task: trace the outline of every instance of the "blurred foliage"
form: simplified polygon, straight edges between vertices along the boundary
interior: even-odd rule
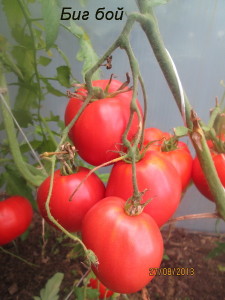
[[[82,62],[82,74],[86,71],[97,61],[98,57],[93,48],[90,40],[86,32],[72,20],[68,26],[60,22],[60,13],[62,8],[62,4],[60,0],[51,0],[47,1],[41,0],[1,0],[0,4],[2,12],[6,17],[7,23],[4,23],[4,27],[8,27],[10,35],[5,36],[1,31],[0,36],[0,65],[3,66],[3,70],[8,81],[9,95],[11,90],[16,91],[15,99],[11,99],[13,104],[9,109],[18,123],[15,127],[17,139],[21,153],[31,172],[35,173],[35,168],[39,167],[38,162],[34,158],[31,151],[31,147],[38,155],[46,151],[55,151],[60,138],[64,123],[59,116],[50,111],[45,112],[46,116],[42,116],[41,111],[50,94],[56,97],[66,97],[66,90],[71,87],[73,83],[78,83],[78,80],[74,77],[70,62],[66,54],[57,44],[57,37],[66,31],[70,33],[73,40],[81,46],[75,57]],[[33,187],[25,181],[16,168],[15,163],[10,153],[11,150],[5,130],[5,124],[0,121],[0,133],[2,137],[0,143],[0,164],[1,168],[0,181],[0,188],[9,195],[16,194],[22,195],[28,197],[32,202],[33,198]],[[30,144],[30,147],[21,136],[20,131],[24,131]],[[55,66],[55,76],[49,76],[51,66]],[[0,105],[4,105],[1,100],[4,95],[2,92],[0,100]],[[87,1],[80,1],[80,5],[85,5]],[[63,63],[59,64],[59,55]],[[48,165],[43,163],[46,169]]]

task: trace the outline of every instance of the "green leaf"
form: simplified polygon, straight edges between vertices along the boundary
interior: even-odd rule
[[[10,27],[13,28],[14,28],[21,24],[24,18],[24,16],[20,6],[18,0],[2,0],[3,10],[4,10]]]
[[[19,88],[18,93],[16,97],[16,101],[14,107],[14,108],[16,111],[23,110],[29,112],[31,108],[37,108],[38,106],[37,92],[38,86],[35,84],[33,84],[29,85],[29,81],[26,85],[25,82],[22,86],[22,83]]]
[[[59,97],[64,96],[65,98],[66,94],[67,93],[64,93],[59,90],[55,88],[48,82],[46,85],[46,88],[49,93]]]
[[[30,77],[33,75],[34,71],[34,61],[33,50],[31,49],[25,49],[24,47],[20,46],[14,46],[12,52],[13,57],[16,59],[18,67],[26,77]]]
[[[42,7],[42,11],[44,22],[45,30],[46,34],[45,39],[46,37],[46,49],[49,49],[54,43],[58,35],[59,28],[60,22],[60,8],[59,1],[57,0],[51,0],[45,1],[47,0],[41,0]]]
[[[59,295],[58,294],[60,290],[60,286],[62,282],[64,275],[63,273],[59,273],[59,272],[55,274],[46,282],[45,288],[41,289],[40,293],[40,297],[32,297],[36,300],[57,300],[59,299]]]
[[[29,110],[17,109],[18,110],[13,109],[12,112],[17,121],[21,127],[26,128],[27,128],[29,124],[33,124],[33,118],[31,112]]]
[[[217,246],[212,250],[211,250],[207,256],[207,258],[213,258],[222,254],[225,253],[225,243],[220,242],[216,242]]]
[[[188,129],[188,128],[183,126],[179,126],[175,128],[174,127],[174,132],[177,137],[180,137],[188,135],[189,130]]]
[[[74,299],[79,300],[83,300],[84,298],[85,295],[87,297],[85,298],[92,299],[97,299],[99,295],[99,293],[97,289],[90,289],[83,287],[76,287],[74,290],[76,298]]]
[[[32,141],[30,141],[30,143],[33,149],[35,150],[39,149],[37,148],[40,147],[42,143],[42,141],[34,140]],[[20,151],[23,153],[29,152],[30,150],[30,148],[28,144],[26,143],[22,143],[24,144],[20,145]]]
[[[23,49],[25,48],[29,49],[33,49],[34,48],[33,43],[32,37],[24,32],[24,27],[20,26],[22,25],[18,25],[12,29],[12,34],[14,38]]]
[[[6,193],[10,195],[20,195],[25,197],[31,200],[33,199],[32,192],[31,188],[28,186],[26,180],[21,177],[19,173],[12,165],[8,165],[5,169],[6,169],[4,173],[3,172],[4,181],[6,185]]]
[[[38,62],[40,64],[43,66],[47,66],[52,60],[51,58],[43,56],[40,56]]]
[[[67,66],[60,66],[58,67],[57,68],[57,76],[58,80],[60,83],[62,85],[68,88],[71,87],[70,80],[70,74],[71,72],[69,67]]]
[[[76,57],[77,59],[78,60],[83,62],[82,73],[83,78],[85,74],[98,60],[98,57],[96,53],[93,48],[91,41],[89,37],[82,27],[78,26],[76,23],[71,21],[70,23],[70,27],[66,27],[71,33],[79,39],[80,44],[80,48],[78,52]],[[93,76],[93,80],[101,79],[100,78],[100,70],[99,70],[95,72]]]

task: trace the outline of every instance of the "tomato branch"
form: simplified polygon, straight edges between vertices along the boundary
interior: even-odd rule
[[[12,117],[1,99],[0,104],[2,112],[4,124],[7,135],[9,145],[12,156],[16,166],[23,177],[30,183],[34,186],[39,186],[44,179],[45,179],[46,175],[43,171],[44,170],[36,170],[36,173],[40,173],[37,175],[38,174],[33,174],[27,166],[26,162],[25,162],[21,153],[16,134],[14,124]],[[3,67],[0,63],[0,84],[1,92],[0,94],[2,99],[4,97],[5,102],[9,105],[9,98],[7,86],[5,78],[3,71]]]
[[[189,220],[196,219],[213,218],[220,218],[220,215],[217,213],[201,213],[197,214],[193,214],[182,216],[178,216],[180,217],[173,218],[166,222],[165,226],[169,224],[175,223],[179,221]]]
[[[182,103],[181,91],[180,90],[179,82],[170,57],[162,39],[158,25],[152,9],[149,6],[149,1],[145,0],[137,0],[138,4],[141,14],[136,14],[136,19],[140,24],[148,39],[157,60],[176,102],[181,114],[185,105],[185,118],[187,123],[185,124],[192,132],[193,126],[193,121],[191,115],[192,109],[186,94],[183,91],[184,99],[184,103]],[[193,132],[190,136],[205,175],[211,191],[215,199],[218,211],[221,217],[225,220],[225,192],[223,187],[219,179],[207,145],[204,133],[201,130],[199,141],[201,145],[199,149],[199,142],[198,145],[193,137],[197,135]]]
[[[42,133],[43,136],[45,136],[45,133],[42,124],[40,115],[41,105],[42,96],[41,83],[38,70],[38,65],[36,49],[35,34],[32,25],[32,19],[31,19],[29,11],[27,7],[24,3],[23,0],[18,0],[20,7],[26,21],[26,23],[29,29],[33,48],[33,52],[34,70],[34,75],[36,78],[38,88],[37,92],[38,96],[38,105],[37,112],[39,123]]]

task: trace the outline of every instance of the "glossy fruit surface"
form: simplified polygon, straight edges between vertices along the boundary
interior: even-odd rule
[[[181,192],[181,182],[176,170],[158,151],[150,151],[145,154],[144,158],[136,163],[136,172],[139,191],[147,190],[143,196],[143,202],[145,202],[149,199],[153,199],[143,210],[150,215],[156,222],[161,227],[175,212],[180,202]],[[117,196],[126,200],[131,197],[133,193],[132,176],[132,164],[121,161],[115,164],[112,169],[106,188],[106,196]]]
[[[154,276],[149,276],[149,268],[158,268],[161,262],[163,253],[163,240],[159,229],[156,223],[149,215],[142,213],[136,216],[130,216],[125,213],[124,208],[124,200],[117,197],[107,197],[95,205],[86,215],[83,222],[82,231],[82,238],[87,248],[93,250],[98,257],[99,263],[97,267],[92,266],[93,271],[97,277],[106,287],[115,292],[122,293],[131,293],[136,292],[141,289],[149,283]]]
[[[6,244],[10,242],[25,232],[28,228],[32,220],[33,210],[29,200],[23,197],[19,196],[13,196],[5,200],[0,201],[0,245]]]
[[[80,182],[83,180],[90,170],[84,167],[80,167],[78,172],[70,175],[64,176],[60,174],[60,170],[57,170],[54,175],[54,180],[53,189],[50,201],[50,209],[51,213],[56,220],[66,229],[71,232],[75,232],[80,230],[83,217],[87,212],[96,202],[100,200],[104,197],[105,189],[104,185],[97,175],[93,173],[87,178],[74,195],[70,201],[70,197]],[[50,220],[48,219],[46,210],[45,205],[47,199],[50,183],[50,177],[48,177],[41,185],[38,189],[37,194],[37,200],[39,209],[42,216],[51,224]]]
[[[123,92],[113,96],[113,93],[123,84],[117,80],[112,80],[108,88],[107,97],[102,99],[98,99],[88,105],[72,128],[69,134],[70,138],[79,152],[78,153],[87,163],[94,165],[98,165],[111,160],[119,156],[118,151],[122,150],[122,136],[127,125],[130,114],[130,104],[132,96],[132,91]],[[67,125],[75,116],[82,105],[83,101],[74,97],[69,100],[65,113],[65,124]],[[138,129],[138,119],[135,113],[131,128],[127,137],[131,140],[135,135]],[[107,80],[98,80],[92,82],[93,86],[102,88],[104,90],[110,81]],[[84,88],[78,90],[77,94],[86,95],[87,92]]]

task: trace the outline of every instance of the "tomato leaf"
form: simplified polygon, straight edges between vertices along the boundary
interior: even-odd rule
[[[97,289],[86,289],[83,287],[77,287],[74,289],[75,295],[77,300],[83,300],[84,298],[84,294],[86,291],[86,297],[89,299],[97,299],[99,295],[99,293]]]
[[[207,258],[215,258],[215,257],[223,254],[224,252],[225,254],[225,243],[220,242],[216,242],[217,246],[213,249],[211,250],[207,256]]]
[[[80,44],[80,48],[78,52],[76,57],[79,61],[83,62],[82,73],[83,78],[85,74],[98,60],[98,57],[96,53],[93,48],[91,41],[88,35],[84,30],[83,28],[79,26],[74,22],[71,21],[69,27],[66,27],[71,33],[79,39]],[[93,76],[93,80],[101,79],[100,78],[100,72],[99,70],[95,72]]]
[[[60,286],[62,282],[64,275],[63,273],[59,273],[59,272],[55,274],[46,282],[45,288],[41,289],[40,293],[40,297],[33,297],[34,300],[57,300],[59,299],[59,295],[58,294],[60,290]]]
[[[57,76],[58,80],[60,83],[62,85],[68,88],[71,87],[70,80],[70,68],[67,66],[61,66],[57,68]]]
[[[12,54],[17,62],[18,67],[19,67],[22,72],[24,76],[30,77],[33,75],[34,71],[34,61],[33,50],[31,49],[27,49],[21,46],[14,46],[12,52]]]
[[[187,136],[185,135],[187,135],[189,131],[187,127],[181,126],[177,126],[179,127],[174,128],[174,132],[177,137]]]
[[[8,166],[5,169],[7,170],[3,173],[3,177],[6,185],[6,193],[10,195],[20,195],[25,197],[31,200],[33,199],[32,192],[32,191],[28,186],[25,180],[21,177],[16,169]]]
[[[15,110],[12,110],[12,112],[15,118],[21,127],[26,128],[27,128],[29,124],[33,124],[33,120],[32,113],[28,110],[19,109]]]
[[[59,29],[60,21],[60,9],[59,1],[57,0],[51,0],[45,1],[47,0],[41,0],[42,7],[42,11],[46,36],[45,35],[46,43],[46,49],[48,50],[54,43],[57,37]]]
[[[38,61],[40,62],[38,63],[44,66],[46,66],[53,60],[49,58],[44,56],[40,56]]]
[[[23,110],[28,112],[31,108],[35,108],[38,106],[37,99],[37,85],[31,83],[31,85],[25,84],[20,86],[18,92],[16,99],[15,105],[14,107],[15,111]]]
[[[11,28],[18,26],[18,24],[21,24],[24,18],[20,5],[18,0],[9,0],[11,1],[6,0],[2,0],[3,10],[4,10],[7,17],[8,22]]]

